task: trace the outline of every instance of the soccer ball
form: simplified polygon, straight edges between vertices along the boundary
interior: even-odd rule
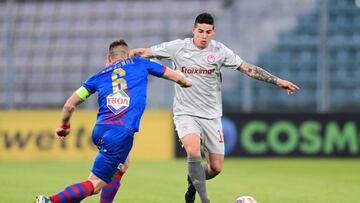
[[[237,198],[234,203],[257,203],[257,201],[255,200],[256,199],[250,196],[242,196],[238,198]]]

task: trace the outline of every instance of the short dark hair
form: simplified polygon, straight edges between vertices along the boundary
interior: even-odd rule
[[[124,41],[126,40],[121,39],[119,40],[117,40],[111,43],[109,47],[109,54],[111,58],[115,60],[116,59],[128,57],[127,56],[129,52],[129,49],[128,44]]]
[[[207,13],[202,13],[198,15],[195,20],[194,25],[195,27],[196,25],[197,24],[207,24],[215,26],[214,25],[214,18],[211,14]]]
[[[111,52],[112,49],[118,46],[127,47],[128,47],[128,44],[124,41],[126,40],[121,39],[119,40],[114,41],[110,44],[109,48],[109,52]]]

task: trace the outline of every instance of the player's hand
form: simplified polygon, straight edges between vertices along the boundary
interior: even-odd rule
[[[144,54],[145,50],[144,48],[134,48],[136,49],[131,49],[129,52],[129,57],[143,56],[142,55]]]
[[[58,139],[62,141],[70,132],[70,124],[66,125],[61,125],[56,129],[55,133]]]
[[[180,87],[187,88],[192,86],[192,80],[188,78],[185,78],[185,83],[180,85],[182,86]]]
[[[192,80],[188,78],[181,72],[177,70],[178,71],[175,71],[177,75],[178,78],[179,76],[179,80],[177,82],[181,87],[186,88],[193,86],[192,85]]]
[[[290,95],[294,93],[296,91],[300,90],[300,87],[299,87],[291,82],[286,80],[280,79],[280,77],[277,81],[277,85],[282,88],[286,90],[287,90],[288,95]]]

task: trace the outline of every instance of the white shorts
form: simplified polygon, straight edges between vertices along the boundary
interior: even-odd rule
[[[207,119],[189,115],[178,115],[174,117],[174,121],[179,139],[181,139],[187,135],[193,133],[199,135],[201,139],[201,144],[204,149],[210,153],[215,154],[219,154],[224,155],[225,151],[224,144],[224,139],[222,129],[221,118]]]

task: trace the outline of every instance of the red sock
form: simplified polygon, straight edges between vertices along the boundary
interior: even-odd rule
[[[93,184],[89,181],[85,181],[85,182],[78,183],[71,185],[64,189],[65,190],[55,195],[50,196],[50,200],[54,203],[64,203],[79,202],[83,199],[89,196],[91,196],[94,192],[94,188]]]
[[[113,200],[117,192],[120,187],[120,181],[122,178],[124,173],[119,170],[118,170],[113,177],[111,182],[104,187],[102,189],[100,199],[100,203],[111,203]]]

